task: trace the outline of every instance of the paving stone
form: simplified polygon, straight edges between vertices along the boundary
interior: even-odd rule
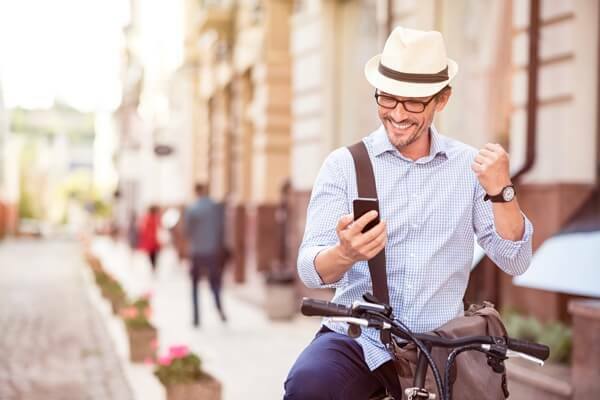
[[[89,303],[80,269],[85,268],[78,243],[65,241],[17,240],[0,242],[0,339],[0,400],[76,400],[89,399],[132,400],[132,394],[119,363],[111,340],[96,309]]]

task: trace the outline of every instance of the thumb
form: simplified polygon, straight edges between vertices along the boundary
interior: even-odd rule
[[[346,214],[348,215],[343,215],[339,220],[337,226],[337,230],[340,231],[346,229],[353,221],[353,215],[351,214]]]

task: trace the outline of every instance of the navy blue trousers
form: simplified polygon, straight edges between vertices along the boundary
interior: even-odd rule
[[[402,400],[401,389],[394,366],[391,361],[384,364],[373,371],[370,370],[365,361],[362,349],[358,343],[348,336],[333,332],[324,326],[317,334],[315,338],[300,355],[291,369],[285,382],[285,393],[284,400],[367,400],[373,395],[387,390],[395,399]]]
[[[198,299],[199,295],[198,290],[198,284],[202,275],[208,274],[210,286],[213,293],[216,308],[221,314],[223,311],[221,301],[221,282],[222,280],[221,261],[218,255],[214,254],[209,254],[205,255],[192,255],[192,267],[190,273],[192,281],[192,293],[193,315],[193,321],[194,325],[198,326],[200,321]]]

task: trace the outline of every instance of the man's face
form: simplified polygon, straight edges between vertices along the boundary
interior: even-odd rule
[[[384,92],[378,91],[378,115],[387,132],[390,142],[398,149],[405,148],[423,137],[423,133],[427,132],[432,122],[435,112],[443,110],[448,100],[451,93],[451,88],[446,88],[435,95],[427,97],[415,98],[398,97]],[[404,105],[398,102],[394,108],[388,108],[394,104],[394,100],[407,101]],[[421,112],[416,112],[420,109],[424,110]],[[385,104],[387,107],[380,105]]]

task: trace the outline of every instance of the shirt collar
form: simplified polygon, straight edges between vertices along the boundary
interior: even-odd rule
[[[430,151],[429,155],[416,161],[422,160],[422,162],[429,162],[437,156],[442,155],[447,158],[447,146],[446,142],[439,134],[433,123],[430,127]],[[393,152],[398,150],[389,140],[385,127],[382,124],[379,129],[374,132],[372,146],[374,155],[377,156],[389,151]],[[400,156],[402,155],[398,152]]]

